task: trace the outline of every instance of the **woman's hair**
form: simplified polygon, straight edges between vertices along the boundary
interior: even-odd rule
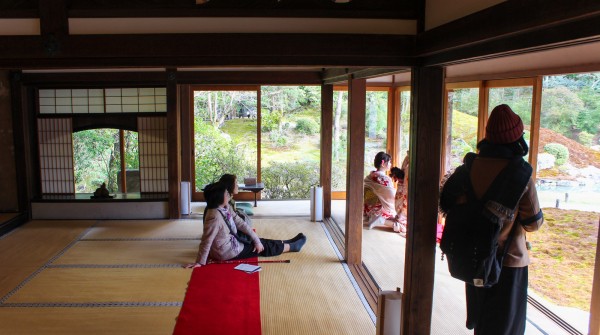
[[[223,183],[226,187],[229,193],[233,196],[235,185],[237,181],[237,179],[236,175],[230,174],[225,174],[223,175],[222,175],[218,182],[219,182]]]
[[[382,161],[386,162],[386,163],[390,161],[391,160],[391,156],[388,154],[382,151],[376,154],[374,161],[374,165],[378,170],[381,166]]]
[[[212,184],[207,185],[204,189],[204,197],[207,204],[206,208],[211,209],[219,207],[224,201],[224,194],[227,188],[225,184],[221,182],[217,182]]]
[[[484,139],[477,144],[477,149],[482,153],[484,153],[488,156],[497,156],[504,157],[508,158],[516,156],[526,156],[529,150],[527,142],[524,138],[524,136],[522,136],[514,142],[505,144],[495,144],[490,142],[486,139]],[[491,155],[486,153],[490,153],[491,151]]]
[[[401,169],[397,167],[392,167],[390,171],[390,177],[400,180],[403,180],[405,175],[405,172]]]

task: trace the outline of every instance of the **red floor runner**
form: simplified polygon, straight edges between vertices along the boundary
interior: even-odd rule
[[[250,274],[234,269],[237,264],[211,264],[193,270],[182,307],[174,331],[175,335],[199,334],[208,335],[216,334],[223,335],[237,334],[244,335],[261,335],[259,272]],[[257,259],[248,259],[248,264],[253,264]]]

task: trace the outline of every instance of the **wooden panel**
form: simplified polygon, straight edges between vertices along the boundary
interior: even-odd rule
[[[322,81],[321,78],[321,71],[178,71],[178,83],[183,84],[227,85],[283,85],[287,84],[298,85],[320,85]],[[255,86],[252,90],[258,89]],[[211,89],[216,91],[216,88]]]
[[[321,137],[320,160],[320,183],[323,188],[323,215],[326,218],[331,216],[331,185],[332,163],[333,121],[333,85],[321,85]]]
[[[440,171],[440,159],[442,135],[444,74],[442,67],[429,67],[427,68],[413,68],[411,132],[408,204],[408,228],[406,246],[406,255],[404,283],[404,303],[402,311],[403,334],[430,334],[436,247],[436,230],[438,206]]]
[[[361,264],[362,242],[362,224],[364,155],[366,111],[366,79],[349,79],[348,104],[348,117],[347,172],[346,193],[347,197],[346,206],[345,239],[346,237],[346,253],[345,257],[348,264],[354,265]]]
[[[32,176],[27,172],[31,170],[31,165],[27,163],[31,161],[29,158],[31,157],[29,135],[32,131],[30,126],[29,119],[30,114],[25,112],[27,104],[26,94],[23,94],[24,90],[21,80],[22,72],[10,72],[11,87],[10,96],[11,100],[12,124],[14,143],[14,151],[23,154],[14,156],[15,162],[17,193],[18,211],[25,211],[29,206],[29,198],[31,194],[31,185],[28,185],[27,181]]]
[[[149,193],[168,192],[171,178],[169,178],[169,167],[171,151],[168,147],[168,142],[169,131],[167,130],[168,122],[166,117],[138,117],[139,154],[140,186],[142,193]],[[176,155],[177,151],[173,154]]]
[[[592,294],[591,300],[590,311],[591,316],[590,318],[589,335],[600,335],[600,243],[597,242],[596,249],[595,265],[594,274]],[[600,241],[600,228],[598,232],[598,237],[597,241]],[[599,224],[600,226],[600,219]]]

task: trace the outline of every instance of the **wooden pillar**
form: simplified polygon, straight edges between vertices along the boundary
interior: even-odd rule
[[[592,293],[590,309],[590,314],[589,335],[600,335],[600,243],[597,242],[600,240],[600,230],[599,228],[597,241],[595,264],[595,268],[594,272]],[[600,225],[600,219],[599,222]]]
[[[362,238],[362,220],[364,164],[365,122],[366,100],[366,79],[350,79],[348,87],[348,123],[347,166],[346,201],[346,210],[345,233],[346,254],[345,258],[348,264],[355,265],[361,264]]]
[[[539,142],[541,109],[542,100],[543,76],[537,76],[534,83],[533,88],[532,110],[530,126],[530,139],[529,158],[529,162],[533,169],[532,175],[535,180],[537,173],[537,162]]]
[[[438,207],[442,135],[444,72],[442,67],[414,67],[412,74],[412,84],[410,160],[408,191],[408,228],[406,246],[403,307],[402,314],[403,334],[430,334],[435,266],[436,236],[436,228]]]
[[[194,168],[194,163],[192,158],[193,146],[193,136],[194,132],[193,117],[193,104],[191,103],[193,98],[190,91],[190,85],[181,85],[179,89],[180,130],[181,134],[180,138],[181,144],[181,180],[191,182],[194,178],[195,171]]]
[[[33,167],[34,155],[32,151],[35,151],[34,146],[36,141],[31,137],[35,130],[33,117],[27,102],[26,93],[22,83],[22,71],[15,71],[10,73],[10,78],[12,119],[15,159],[16,179],[18,195],[17,194],[18,211],[23,212],[29,212],[29,199],[32,197],[36,183],[34,179],[40,172],[33,173]],[[31,217],[30,212],[28,217]]]
[[[323,188],[323,212],[324,218],[331,217],[331,188],[332,158],[333,104],[333,85],[321,85],[321,130],[320,153],[320,183]]]
[[[168,171],[168,178],[169,218],[174,219],[179,219],[181,215],[181,197],[180,193],[181,173],[181,157],[180,132],[180,112],[178,106],[177,73],[175,69],[168,69],[167,74],[167,129]]]

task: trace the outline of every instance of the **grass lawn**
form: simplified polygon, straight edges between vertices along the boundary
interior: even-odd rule
[[[599,213],[549,208],[543,208],[545,223],[538,232],[528,233],[527,237],[533,246],[530,254],[532,261],[529,267],[529,287],[557,305],[577,308],[589,312],[598,232]]]

